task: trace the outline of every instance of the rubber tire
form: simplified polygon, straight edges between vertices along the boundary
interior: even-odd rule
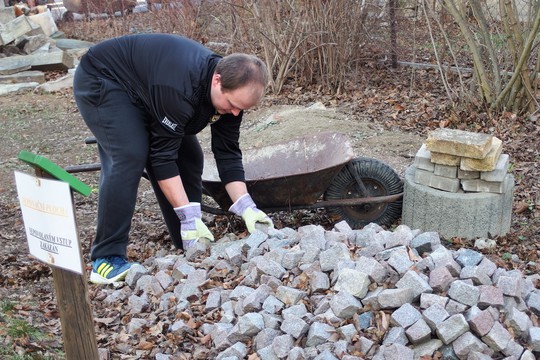
[[[383,196],[397,194],[403,192],[403,182],[395,171],[390,167],[381,161],[374,159],[361,157],[351,160],[336,176],[324,194],[324,200],[330,200],[356,198],[361,197],[356,188],[356,181],[349,169],[357,173],[372,196]],[[372,203],[355,206],[332,207],[327,208],[327,212],[339,221],[344,220],[354,229],[359,229],[370,223],[376,223],[382,226],[388,226],[392,224],[401,217],[402,211],[402,199],[391,203],[382,203],[376,204]]]

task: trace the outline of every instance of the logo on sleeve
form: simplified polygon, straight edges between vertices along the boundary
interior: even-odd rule
[[[164,117],[162,121],[161,120],[162,124],[163,124],[169,128],[173,131],[175,131],[178,124],[176,124],[171,121],[166,117]]]

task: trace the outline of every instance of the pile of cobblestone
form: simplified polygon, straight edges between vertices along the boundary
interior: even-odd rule
[[[127,334],[143,334],[157,319],[142,314],[160,313],[163,331],[179,338],[197,337],[205,339],[193,345],[192,358],[239,359],[402,359],[436,358],[451,359],[509,359],[532,360],[540,356],[540,275],[525,275],[520,271],[502,269],[482,254],[471,249],[449,250],[443,246],[437,233],[416,231],[402,225],[390,232],[372,223],[360,230],[353,230],[344,222],[339,222],[331,232],[315,224],[293,229],[258,231],[244,239],[236,240],[225,238],[209,246],[199,243],[184,255],[170,255],[153,258],[150,262],[132,267],[126,279],[129,289],[102,289],[107,295],[103,301],[112,304],[124,300],[132,317],[124,327]],[[153,351],[156,359],[173,359],[176,355],[164,349]],[[172,314],[168,321],[163,321],[163,313]]]

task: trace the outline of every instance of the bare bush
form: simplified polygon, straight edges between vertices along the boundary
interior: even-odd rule
[[[536,1],[528,2],[513,0],[485,1],[487,2],[469,1],[439,0],[435,3],[422,0],[422,4],[428,23],[438,24],[437,28],[441,30],[446,41],[438,44],[433,40],[435,55],[443,48],[452,54],[450,63],[445,63],[441,57],[436,57],[440,68],[453,64],[455,69],[461,75],[464,66],[456,59],[456,44],[461,43],[451,36],[449,30],[455,24],[458,28],[472,63],[472,88],[467,85],[462,76],[457,89],[453,88],[442,70],[440,72],[450,98],[456,94],[460,95],[452,100],[465,100],[469,103],[480,104],[489,112],[510,111],[519,114],[531,113],[537,111],[539,107],[536,98],[540,65],[538,58],[538,42],[537,37],[540,26],[540,3]],[[444,25],[445,13],[453,22]]]

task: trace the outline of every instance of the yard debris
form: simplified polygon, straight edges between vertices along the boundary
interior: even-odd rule
[[[80,58],[93,43],[69,39],[65,39],[63,33],[59,31],[49,8],[45,4],[31,7],[23,3],[5,7],[3,0],[0,4],[0,96],[24,89],[37,89],[43,91],[57,91],[63,88],[72,86],[73,70],[78,63]],[[64,77],[52,84],[45,83],[45,72],[55,70],[66,72]]]

